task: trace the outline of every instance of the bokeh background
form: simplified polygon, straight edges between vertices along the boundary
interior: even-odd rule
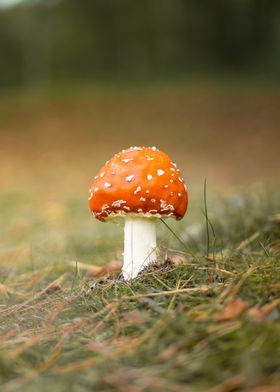
[[[190,217],[197,199],[202,200],[204,179],[207,178],[208,195],[234,195],[239,189],[258,184],[267,184],[273,187],[279,182],[280,165],[279,154],[280,130],[280,4],[278,0],[77,0],[0,0],[0,178],[2,255],[18,244],[30,260],[30,244],[40,244],[41,252],[49,253],[49,245],[57,246],[63,254],[65,228],[70,231],[67,240],[70,255],[91,254],[93,222],[87,207],[88,188],[99,167],[116,152],[132,145],[154,145],[167,152],[182,170],[190,191]],[[96,233],[104,225],[99,223]]]

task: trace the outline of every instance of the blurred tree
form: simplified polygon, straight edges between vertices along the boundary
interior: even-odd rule
[[[12,9],[0,12],[0,86],[29,85],[65,80],[107,77],[144,77],[156,75],[175,75],[192,71],[249,71],[268,72],[280,75],[280,0],[105,0],[45,0],[30,1],[26,0],[23,4]]]

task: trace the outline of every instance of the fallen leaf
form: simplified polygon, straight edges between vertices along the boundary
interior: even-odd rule
[[[174,255],[169,258],[171,259],[169,259],[174,266],[178,266],[182,264],[186,261],[184,256],[182,255]]]
[[[107,264],[101,267],[100,267],[94,271],[94,270],[88,272],[87,277],[107,277],[112,275],[116,273],[120,273],[121,271],[122,266],[122,262],[115,260],[113,260]]]
[[[115,260],[113,260],[107,264],[103,266],[97,266],[97,265],[80,262],[72,261],[68,263],[75,268],[86,270],[86,276],[87,278],[98,277],[106,277],[112,275],[112,274],[121,272],[122,264],[122,262]]]
[[[248,306],[247,303],[242,300],[237,298],[229,303],[223,308],[221,312],[216,318],[216,320],[222,322],[231,320],[237,317],[242,313],[245,311]]]

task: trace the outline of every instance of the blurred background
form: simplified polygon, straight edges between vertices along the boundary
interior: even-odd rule
[[[196,194],[202,195],[204,178],[208,180],[208,189],[219,194],[231,194],[238,189],[253,184],[279,182],[280,165],[279,154],[280,130],[280,4],[279,0],[27,0],[0,0],[0,193],[2,221],[5,225],[6,244],[12,237],[24,242],[30,226],[35,227],[43,215],[53,227],[71,215],[72,219],[67,226],[76,225],[81,216],[92,224],[87,208],[87,192],[94,175],[101,165],[115,153],[132,145],[154,145],[168,153],[181,169],[190,190],[192,204]],[[41,231],[41,243],[47,231]],[[58,244],[63,241],[54,234]],[[64,212],[65,200],[69,209]]]
[[[134,145],[155,145],[169,153],[182,169],[187,179],[196,186],[207,177],[211,186],[225,190],[244,183],[275,179],[279,172],[279,137],[280,19],[280,4],[278,0],[207,1],[187,0],[22,0],[0,0],[0,86],[1,188],[25,186],[28,180],[52,191],[62,186],[66,191],[86,192],[90,180],[99,166],[118,150]]]

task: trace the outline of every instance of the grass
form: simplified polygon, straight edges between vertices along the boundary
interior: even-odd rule
[[[123,282],[119,274],[122,244],[119,226],[91,222],[84,213],[82,199],[65,200],[62,204],[42,201],[35,203],[31,196],[7,193],[1,195],[2,221],[1,236],[4,240],[0,255],[1,284],[0,289],[0,379],[1,391],[123,391],[127,392],[150,391],[204,391],[219,392],[252,390],[257,391],[275,391],[280,389],[280,244],[279,191],[244,192],[226,200],[209,200],[208,207],[209,236],[205,229],[205,213],[203,203],[197,205],[197,217],[188,223],[166,222],[183,240],[184,246],[164,225],[159,223],[159,265],[146,270],[132,283]]]
[[[0,106],[0,335],[0,391],[85,392],[89,391],[154,392],[194,391],[227,392],[235,391],[276,392],[280,387],[280,306],[280,234],[280,192],[274,185],[279,182],[279,86],[191,83],[186,81],[177,85],[115,89],[101,87],[75,88],[46,95],[3,96]],[[122,228],[118,225],[95,222],[88,212],[86,195],[90,179],[104,162],[118,150],[136,144],[143,145],[153,144],[169,153],[185,175],[190,192],[190,204],[186,219],[180,222],[168,221],[158,223],[159,265],[146,271],[130,285],[120,278],[122,254]],[[203,195],[203,180],[207,176],[207,196]],[[267,181],[267,186],[247,186]],[[247,188],[243,192],[235,191],[243,186]]]

